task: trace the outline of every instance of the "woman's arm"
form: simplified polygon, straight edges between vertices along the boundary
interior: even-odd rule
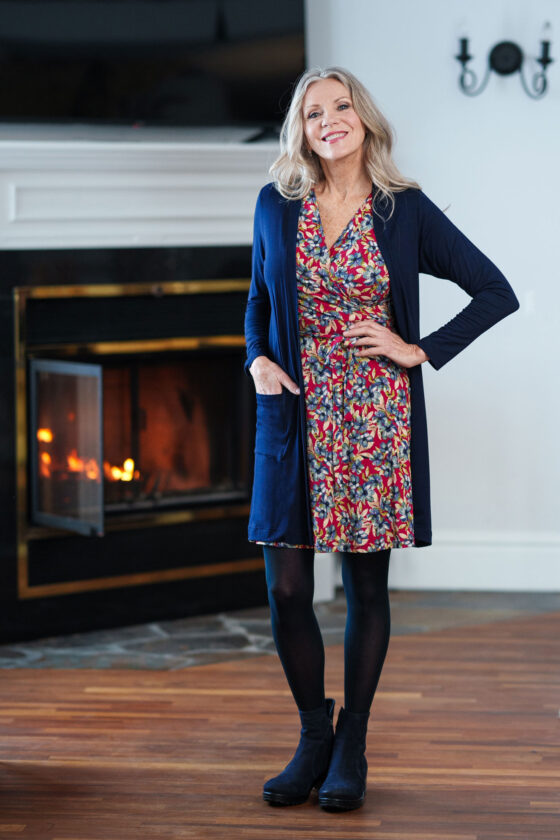
[[[262,189],[258,197],[254,217],[254,227],[252,253],[252,276],[245,316],[245,334],[247,353],[247,359],[244,370],[248,373],[253,361],[259,356],[266,356],[268,352],[268,335],[270,316],[270,300],[264,277],[264,262],[265,258],[264,237],[262,230],[262,202],[263,192]]]
[[[262,189],[257,201],[254,219],[254,230],[252,254],[252,276],[245,316],[245,333],[247,352],[247,359],[245,363],[245,371],[253,377],[256,391],[261,394],[280,394],[283,387],[298,395],[300,390],[297,385],[282,368],[268,357],[268,336],[271,310],[270,299],[264,276],[265,248],[262,229],[263,209],[262,201],[263,191]]]
[[[446,324],[419,341],[418,345],[425,352],[434,368],[439,369],[490,327],[519,308],[519,303],[509,283],[499,270],[448,218],[426,195],[419,193],[419,272],[452,280],[472,297],[470,303]]]

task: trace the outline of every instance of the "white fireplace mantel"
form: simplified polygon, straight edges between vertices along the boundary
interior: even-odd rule
[[[268,168],[278,153],[278,144],[273,141],[250,143],[224,139],[195,139],[183,130],[152,131],[140,129],[71,130],[61,127],[59,131],[28,128],[20,131],[0,129],[0,249],[26,249],[216,245],[244,245],[252,242],[252,219],[258,189],[269,180]]]

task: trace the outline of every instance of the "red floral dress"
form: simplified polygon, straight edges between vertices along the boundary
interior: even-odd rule
[[[316,552],[346,551],[367,552],[414,545],[412,493],[410,463],[410,391],[407,370],[383,356],[366,358],[356,355],[354,348],[345,341],[343,331],[356,321],[373,319],[392,329],[393,321],[388,272],[376,240],[373,225],[371,194],[357,211],[332,247],[327,250],[315,196],[312,191],[303,202],[299,216],[296,253],[300,342],[307,418],[307,448],[314,545]]]

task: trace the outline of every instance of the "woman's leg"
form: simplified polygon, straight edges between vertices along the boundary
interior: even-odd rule
[[[367,764],[365,754],[367,728],[370,708],[384,663],[390,637],[390,610],[387,584],[390,550],[375,553],[344,553],[342,560],[343,580],[347,602],[347,618],[345,638],[345,706],[339,714],[328,775],[319,792],[319,803],[328,810],[348,810],[360,807],[364,800],[366,788]]]
[[[274,639],[288,681],[299,710],[301,723],[300,740],[293,758],[281,773],[264,783],[263,798],[273,805],[295,805],[305,802],[314,786],[319,786],[325,778],[329,765],[333,740],[332,722],[334,702],[324,698],[324,650],[322,638],[313,608],[313,594],[314,584],[313,569],[314,555],[313,550],[265,547],[264,551]]]
[[[374,553],[343,553],[342,558],[342,575],[347,604],[347,618],[345,636],[345,709],[357,713],[369,712],[378,683],[387,652],[390,635],[390,607],[388,589],[388,576],[390,549]]]
[[[300,712],[315,709],[324,704],[324,665],[325,659],[323,641],[313,607],[314,577],[314,553],[312,549],[301,549],[264,546],[266,575],[273,635],[278,653],[294,698]]]

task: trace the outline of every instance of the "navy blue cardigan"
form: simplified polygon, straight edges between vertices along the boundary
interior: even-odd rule
[[[271,183],[260,191],[255,212],[251,284],[246,311],[245,330],[247,349],[246,370],[257,356],[264,355],[278,363],[300,387],[299,397],[284,389],[281,395],[257,395],[257,418],[254,479],[249,527],[249,540],[313,546],[306,446],[306,417],[298,329],[296,262],[296,236],[301,200],[285,200]],[[411,188],[395,194],[395,207],[390,219],[387,205],[377,202],[374,215],[374,232],[388,270],[397,332],[407,342],[416,344],[424,350],[434,368],[439,369],[487,329],[518,308],[518,302],[507,280],[492,262],[466,238],[421,190]],[[409,369],[411,392],[411,467],[415,545],[431,545],[431,530],[428,443],[421,365]],[[453,280],[473,298],[466,307],[442,327],[421,339],[419,330],[419,272]]]

